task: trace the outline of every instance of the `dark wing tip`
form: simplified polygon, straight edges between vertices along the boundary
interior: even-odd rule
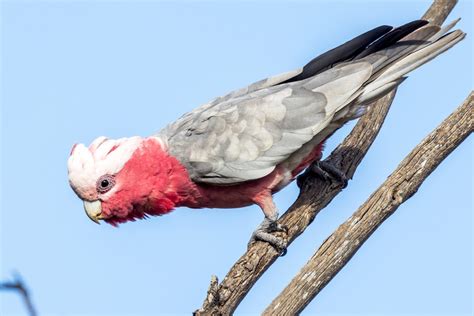
[[[365,49],[368,45],[393,29],[393,26],[383,25],[366,32],[348,41],[343,44],[320,55],[313,59],[303,67],[303,72],[298,75],[287,80],[281,83],[293,82],[306,79],[315,75],[329,68],[334,64],[346,60],[351,59]]]
[[[385,34],[376,41],[374,42],[359,54],[356,59],[362,58],[368,55],[376,52],[388,47],[414,31],[429,23],[428,21],[424,20],[415,20],[396,28]]]
[[[429,23],[427,20],[415,20],[396,28],[386,25],[379,26],[360,35],[335,48],[328,51],[315,58],[303,67],[303,71],[298,75],[280,83],[281,84],[303,80],[313,76],[331,67],[335,64],[347,60],[356,59],[361,58],[385,48],[395,43],[402,38],[419,28]]]

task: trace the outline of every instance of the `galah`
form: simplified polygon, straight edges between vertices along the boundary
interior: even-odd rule
[[[300,69],[262,80],[218,98],[193,110],[150,137],[135,137],[116,139],[97,137],[88,148],[82,144],[74,145],[68,161],[68,175],[70,185],[79,198],[83,200],[86,213],[90,219],[97,223],[101,220],[113,225],[144,218],[150,215],[164,215],[181,206],[192,208],[236,208],[257,204],[265,214],[264,222],[255,230],[251,240],[264,240],[282,251],[286,242],[270,233],[283,228],[277,223],[278,211],[271,196],[285,187],[308,167],[344,180],[344,176],[331,165],[318,164],[325,140],[344,124],[366,113],[369,105],[395,88],[405,79],[406,74],[445,51],[463,39],[466,35],[460,30],[451,31],[457,20],[442,28],[422,20],[417,20],[396,28],[381,25],[319,56]]]

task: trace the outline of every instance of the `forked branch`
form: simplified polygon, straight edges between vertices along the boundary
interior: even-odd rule
[[[195,315],[225,315],[232,314],[239,304],[262,275],[279,257],[279,253],[271,246],[266,243],[256,242],[246,252],[231,268],[221,283],[216,285],[215,279],[207,295],[213,295],[205,299],[203,305],[199,310],[195,311]],[[356,169],[378,134],[395,95],[395,90],[373,104],[372,110],[359,120],[355,127],[342,143],[331,154],[326,160],[341,170],[351,179]],[[341,191],[341,187],[312,177],[311,181],[306,181],[297,200],[281,218],[280,223],[288,227],[288,234],[280,236],[288,239],[288,247],[312,222],[321,209],[328,205],[337,194]],[[435,0],[423,17],[438,24],[442,23],[456,3],[456,0]]]
[[[474,95],[472,91],[462,105],[446,119],[418,145],[410,153],[387,179],[352,216],[343,223],[338,228],[323,244],[283,291],[272,302],[262,314],[267,315],[298,315],[336,274],[343,268],[362,245],[385,220],[396,211],[398,207],[415,193],[424,181],[431,173],[460,143],[472,133],[474,126],[473,116],[474,100]]]

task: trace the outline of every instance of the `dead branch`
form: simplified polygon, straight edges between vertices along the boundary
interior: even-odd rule
[[[193,313],[197,315],[227,315],[232,314],[239,304],[262,275],[278,258],[279,254],[272,246],[262,242],[256,242],[236,262],[219,285],[212,284],[208,294],[212,292],[212,297],[206,297],[202,307]],[[395,95],[395,90],[371,106],[372,110],[360,119],[352,131],[345,139],[331,154],[326,160],[341,170],[351,179],[356,169],[378,134]],[[321,209],[328,205],[337,194],[341,191],[341,187],[317,178],[312,178],[303,185],[299,197],[278,222],[288,227],[288,235],[278,235],[288,239],[288,247],[312,222]],[[441,24],[458,0],[435,0],[423,17]]]
[[[473,118],[474,95],[472,92],[461,106],[447,118],[417,146],[412,151],[400,164],[397,168],[387,179],[351,217],[342,224],[338,228],[320,247],[312,257],[288,285],[273,301],[266,309],[262,315],[298,315],[337,273],[343,268],[362,245],[385,220],[396,211],[398,207],[415,193],[423,182],[440,163],[466,138],[472,133],[474,125]]]
[[[20,276],[16,274],[13,281],[10,281],[0,282],[0,291],[3,290],[7,290],[14,291],[18,292],[21,296],[23,300],[25,306],[30,316],[37,316],[37,313],[35,308],[32,302],[29,292],[26,287],[24,282]]]
[[[454,7],[457,4],[458,0],[435,0],[427,11],[423,16],[422,19],[427,20],[436,25],[441,25],[445,21],[447,17]]]
[[[273,247],[266,243],[259,242],[250,247],[247,251],[233,266],[216,290],[208,291],[213,297],[207,297],[201,309],[195,312],[195,315],[228,315],[232,313],[258,279],[280,255]],[[327,160],[339,167],[348,177],[352,177],[357,166],[364,156],[377,134],[395,93],[393,92],[374,105],[374,110],[367,114],[365,119],[359,122],[351,134],[346,139],[331,155]],[[288,238],[288,246],[309,226],[316,216],[341,190],[340,186],[315,178],[305,183],[297,200],[281,218],[279,222],[288,227],[288,236],[279,235]],[[364,137],[361,137],[364,132]]]

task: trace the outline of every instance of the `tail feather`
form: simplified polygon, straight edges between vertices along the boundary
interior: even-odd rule
[[[386,83],[382,85],[377,88],[364,92],[363,93],[357,100],[359,102],[363,102],[364,104],[368,104],[378,99],[382,96],[388,93],[392,90],[399,86],[403,81],[407,79],[407,77],[401,77],[399,78],[394,80]]]
[[[366,59],[371,59],[375,61],[372,64],[374,68],[374,72],[373,79],[375,79],[385,67],[423,47],[431,43],[430,38],[436,34],[440,30],[439,26],[428,26],[414,32],[410,34],[401,41],[381,51],[376,54],[366,57]],[[378,60],[379,56],[385,56],[386,58]]]
[[[446,34],[452,29],[453,29],[456,24],[461,20],[461,18],[457,18],[459,19],[456,19],[450,23],[444,26],[441,26],[440,29],[437,34],[430,38],[430,41],[436,41],[440,38]]]
[[[374,66],[374,71],[373,80],[388,66],[412,53],[421,49],[435,42],[453,28],[460,19],[458,19],[443,27],[435,25],[428,25],[413,32],[414,33],[409,34],[397,43],[381,52],[379,53],[387,56],[387,58],[378,64]]]
[[[424,64],[450,48],[463,39],[466,34],[459,30],[443,35],[441,34],[455,25],[453,24],[441,29],[430,37],[427,43],[423,43],[420,45],[414,45],[415,47],[408,50],[405,49],[401,51],[397,49],[390,51],[391,48],[386,49],[390,52],[390,58],[383,54],[377,59],[378,55],[368,56],[365,60],[371,63],[376,67],[376,71],[365,87],[362,93],[357,100],[357,102],[368,102],[382,96],[389,91],[387,88],[392,85],[397,86],[400,79],[408,73]]]

